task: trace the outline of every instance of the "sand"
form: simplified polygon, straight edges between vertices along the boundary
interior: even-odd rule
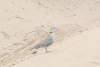
[[[0,9],[0,22],[0,67],[34,67],[32,66],[39,67],[55,67],[55,66],[59,67],[63,66],[64,67],[74,67],[78,66],[85,67],[99,67],[100,63],[99,58],[100,57],[99,50],[99,37],[100,31],[99,33],[100,27],[100,1],[98,0],[93,0],[89,1],[85,0],[41,0],[13,0],[7,1],[9,0],[2,0],[4,1],[0,1],[1,8]],[[29,51],[28,49],[34,46],[40,42],[47,36],[51,26],[55,26],[57,29],[57,31],[55,31],[55,36],[56,40],[54,44],[47,49],[51,51],[50,53],[45,53],[45,49],[43,48],[36,50]],[[30,54],[35,51],[37,51],[37,53],[35,54]]]
[[[28,58],[24,61],[21,62],[14,66],[12,67],[34,67],[32,66],[39,67],[67,67],[65,66],[70,67],[79,67],[77,66],[82,67],[99,67],[100,65],[100,48],[99,44],[100,46],[100,40],[99,42],[100,38],[100,27],[94,30],[83,33],[79,35],[75,36],[72,38],[68,40],[65,40],[61,42],[59,47],[55,48],[56,47],[50,47],[50,49],[48,49],[53,51],[49,53],[44,53],[33,55],[32,57]]]

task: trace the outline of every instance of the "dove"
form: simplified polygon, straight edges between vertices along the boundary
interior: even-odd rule
[[[45,39],[34,47],[29,50],[36,49],[37,49],[41,47],[45,47],[46,52],[44,53],[49,52],[51,51],[47,51],[47,48],[55,42],[55,40],[54,31],[57,30],[54,26],[52,26],[48,35]]]

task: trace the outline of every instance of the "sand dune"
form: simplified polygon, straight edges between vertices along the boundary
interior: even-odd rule
[[[2,0],[4,1],[0,1],[1,8],[0,9],[0,32],[0,67],[10,67],[19,65],[19,67],[23,67],[24,64],[25,66],[27,67],[31,64],[31,66],[37,65],[35,66],[38,67],[39,65],[44,66],[48,66],[51,64],[55,64],[52,66],[60,66],[59,64],[66,66],[71,65],[75,66],[80,65],[81,67],[82,63],[87,63],[86,64],[88,67],[88,65],[92,66],[93,63],[99,65],[99,62],[95,62],[95,60],[90,60],[91,56],[86,62],[86,59],[90,56],[85,50],[85,49],[84,45],[87,46],[86,45],[90,46],[90,43],[94,42],[93,43],[90,48],[86,46],[87,50],[86,48],[87,51],[91,50],[92,51],[92,48],[94,46],[94,51],[89,53],[91,54],[93,53],[93,56],[91,57],[94,57],[94,53],[99,49],[96,50],[97,47],[99,47],[98,44],[95,47],[94,44],[95,42],[96,44],[98,40],[96,40],[96,41],[91,38],[96,34],[96,37],[94,37],[94,39],[99,38],[99,31],[97,34],[95,33],[94,32],[92,37],[92,35],[90,35],[87,37],[88,33],[86,33],[92,31],[96,30],[96,28],[100,26],[100,1],[98,0],[90,0],[92,1],[86,0],[42,0],[13,0],[7,1],[9,0]],[[30,54],[36,50],[30,51],[28,50],[29,48],[34,46],[38,43],[40,42],[47,36],[51,26],[54,26],[59,30],[55,31],[55,36],[56,40],[54,44],[48,49],[52,51],[52,52],[46,54],[43,52],[45,52],[44,48],[41,48],[37,50],[37,54],[34,55]],[[65,44],[67,48],[70,44],[76,42],[76,40],[77,42],[76,44],[71,47],[67,49],[65,49]],[[88,39],[86,43],[83,39],[81,42],[77,40],[80,40],[82,36],[84,40]],[[27,64],[28,66],[26,66],[25,63],[32,62],[30,61],[35,62]],[[79,63],[79,61],[81,61],[81,59],[85,61]],[[82,45],[83,46],[78,45],[78,43],[81,43]],[[27,61],[27,58],[32,58],[31,60],[29,59]],[[83,53],[80,52],[82,48],[83,52]],[[42,58],[41,60],[37,58]],[[41,62],[40,64],[38,61],[41,61]],[[43,59],[45,59],[43,61],[42,63],[42,60]],[[90,42],[90,40],[92,41],[93,42]],[[84,34],[84,35],[81,34],[85,33]],[[85,35],[86,39],[84,37]],[[99,55],[100,54],[96,55],[99,56]],[[66,58],[66,60],[63,59]],[[85,64],[84,64],[82,65],[84,66]],[[80,60],[76,60],[77,59],[78,59]],[[46,62],[47,64],[44,63]]]

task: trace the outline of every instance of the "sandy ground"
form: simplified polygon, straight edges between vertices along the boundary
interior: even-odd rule
[[[56,66],[61,67],[62,65],[71,67],[69,66],[73,65],[74,67],[76,66],[80,66],[82,67],[82,65],[86,67],[96,65],[94,66],[99,66],[99,36],[100,16],[100,1],[98,0],[90,0],[92,1],[86,0],[40,0],[13,0],[7,1],[9,0],[2,0],[4,1],[0,1],[0,47],[0,67],[10,67],[14,66],[18,67],[22,67],[25,65],[26,67],[33,66],[37,67],[42,66],[48,66],[46,67]],[[51,52],[45,54],[45,49],[43,48],[38,49],[36,54],[30,54],[36,50],[30,51],[28,49],[34,46],[40,42],[47,36],[51,26],[54,26],[59,30],[55,31],[55,36],[56,40],[55,43],[51,46],[50,46],[48,50],[51,50]],[[71,45],[72,43],[72,47]]]
[[[32,66],[37,67],[67,67],[65,66],[70,67],[100,67],[100,30],[99,32],[100,28],[100,27],[94,30],[83,33],[79,35],[75,36],[72,38],[71,39],[62,41],[59,46],[56,47],[58,48],[52,47],[50,47],[50,50],[53,51],[49,53],[45,53],[37,54],[34,55],[30,58],[28,58],[24,61],[12,67],[34,67]]]

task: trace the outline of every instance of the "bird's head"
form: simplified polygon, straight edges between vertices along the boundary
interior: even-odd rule
[[[50,30],[50,32],[53,32],[58,29],[55,28],[55,26],[52,26]]]

